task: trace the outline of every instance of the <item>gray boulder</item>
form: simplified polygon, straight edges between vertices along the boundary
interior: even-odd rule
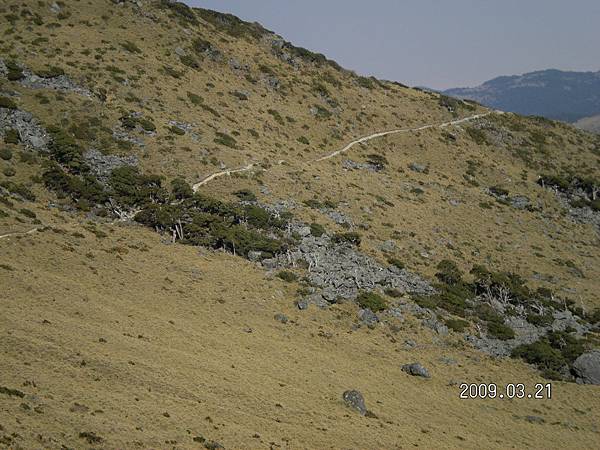
[[[114,169],[125,166],[138,166],[138,160],[136,156],[130,156],[122,157],[114,155],[105,155],[95,149],[91,149],[84,153],[84,159],[92,171],[98,178],[101,182],[106,182]]]
[[[413,171],[420,173],[424,173],[427,169],[427,168],[425,165],[412,162],[414,163],[409,164],[409,168]]]
[[[573,371],[575,372],[577,384],[587,384],[600,385],[600,350],[593,350],[593,351],[585,353],[578,357],[573,364]]]
[[[348,390],[343,393],[342,397],[345,404],[351,408],[354,409],[364,416],[367,412],[367,410],[364,399],[363,395],[359,391],[355,390]]]
[[[512,207],[513,207],[517,209],[526,209],[530,204],[531,203],[529,198],[525,196],[518,195],[510,198],[509,201]]]
[[[369,309],[360,309],[358,315],[360,322],[373,330],[379,321],[379,319],[375,313],[374,313]]]
[[[429,378],[431,377],[428,370],[419,363],[417,361],[416,363],[408,364],[402,366],[402,371],[403,371],[412,376],[417,376],[425,378]]]

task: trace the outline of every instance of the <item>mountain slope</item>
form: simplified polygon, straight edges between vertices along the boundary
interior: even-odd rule
[[[1,295],[0,442],[8,448],[137,448],[397,448],[416,445],[428,448],[592,448],[598,439],[598,386],[575,384],[594,380],[577,362],[598,347],[600,252],[597,194],[600,140],[564,124],[492,111],[480,106],[351,73],[323,56],[296,47],[263,28],[231,16],[166,1],[37,2],[9,0],[0,6],[0,185],[0,275]],[[459,399],[460,383],[526,384],[528,391],[552,381],[553,399]],[[344,402],[344,391],[361,390],[369,413],[364,415]],[[403,366],[418,361],[429,370],[430,378],[412,377]]]
[[[575,122],[580,119],[600,113],[600,72],[568,72],[551,69],[533,72],[515,76],[504,76],[495,78],[473,88],[455,88],[444,91],[446,95],[474,100],[492,108],[528,115],[536,115],[568,122]]]

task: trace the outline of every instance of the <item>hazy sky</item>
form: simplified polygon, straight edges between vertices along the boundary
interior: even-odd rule
[[[297,45],[323,53],[343,66],[365,75],[372,75],[409,84],[440,88],[476,85],[495,76],[517,74],[539,69],[554,68],[566,70],[600,70],[600,0],[295,0],[185,0],[187,4],[232,13],[248,21],[257,21]]]

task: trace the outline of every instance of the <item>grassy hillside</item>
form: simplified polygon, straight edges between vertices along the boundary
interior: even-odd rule
[[[231,16],[166,1],[6,1],[0,8],[0,277],[2,288],[0,395],[0,444],[10,448],[150,448],[423,448],[591,448],[598,439],[598,387],[575,384],[574,361],[598,346],[600,258],[598,189],[600,146],[598,137],[552,121],[490,111],[482,107],[352,73],[321,55],[296,47],[270,31]],[[553,379],[553,399],[459,400],[459,383],[546,383]],[[344,404],[341,393],[350,389],[362,391],[370,414],[362,416]],[[430,380],[407,375],[401,366],[418,361],[430,370]],[[324,160],[359,137],[392,130],[404,131],[366,141]],[[244,168],[229,176],[207,176]],[[368,278],[385,272],[383,282]],[[457,124],[438,125],[482,115]]]

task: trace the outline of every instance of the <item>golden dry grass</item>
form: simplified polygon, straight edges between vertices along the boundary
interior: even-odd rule
[[[410,315],[403,323],[390,317],[374,330],[356,329],[356,307],[350,303],[300,312],[293,306],[297,285],[287,284],[240,258],[190,247],[163,244],[159,235],[138,226],[87,221],[82,213],[60,212],[60,202],[39,185],[40,165],[19,163],[20,145],[7,145],[16,154],[11,161],[0,160],[0,169],[15,167],[16,177],[1,177],[31,185],[39,200],[1,207],[9,216],[0,219],[0,235],[40,228],[39,232],[0,239],[1,355],[0,386],[24,391],[25,399],[0,393],[0,444],[12,448],[201,448],[196,435],[220,442],[227,448],[594,448],[599,440],[599,388],[555,382],[553,400],[459,400],[457,382],[510,383],[543,381],[535,370],[516,360],[494,360],[467,346],[460,335],[435,336]],[[295,201],[294,216],[340,230],[326,215],[303,204],[306,199],[331,200],[363,230],[362,250],[383,261],[389,256],[380,250],[381,242],[393,238],[397,248],[393,255],[419,273],[432,278],[437,262],[448,257],[465,269],[481,262],[496,270],[515,270],[532,282],[557,289],[589,308],[600,305],[599,239],[592,226],[572,223],[553,195],[535,184],[545,166],[529,167],[516,153],[520,146],[476,145],[466,132],[469,125],[423,131],[374,140],[325,162],[311,162],[361,136],[384,130],[445,122],[453,118],[435,96],[394,85],[370,90],[359,87],[353,74],[304,64],[296,71],[276,58],[264,43],[231,37],[200,20],[200,27],[189,27],[146,1],[146,14],[108,1],[63,3],[72,16],[61,20],[50,14],[48,2],[8,0],[0,8],[0,55],[40,69],[49,64],[61,65],[70,77],[95,90],[107,89],[107,100],[26,88],[0,79],[0,90],[19,93],[18,104],[48,125],[70,126],[97,117],[102,122],[95,139],[80,140],[82,146],[139,156],[142,168],[172,178],[182,174],[191,184],[219,170],[257,162],[254,172],[214,179],[201,190],[224,199],[240,188],[250,188],[263,202]],[[494,126],[511,130],[514,136],[532,140],[531,131],[543,132],[549,141],[534,158],[558,168],[598,175],[597,139],[567,127],[513,117],[490,118]],[[139,110],[157,125],[157,135],[142,135],[145,147],[119,148],[110,137],[122,114]],[[221,63],[204,58],[198,71],[183,66],[175,52],[178,46],[188,52],[195,36],[211,40],[225,54]],[[499,184],[514,194],[528,195],[540,212],[519,211],[495,202],[483,189]],[[312,104],[331,108],[313,89],[328,74],[338,78],[340,86],[324,83],[339,105],[338,114],[324,121],[310,114]],[[260,78],[260,65],[272,67],[284,87],[277,92],[252,81],[229,67],[230,57],[250,66],[250,76]],[[360,389],[377,419],[362,418],[344,405],[340,397],[345,389]],[[384,172],[343,169],[344,159],[362,162],[373,152],[389,160]],[[419,360],[432,371],[432,380],[413,379],[401,371],[401,365]],[[24,9],[43,15],[44,26],[34,26],[23,16],[13,25],[1,18]],[[170,120],[193,123],[198,137],[172,135],[167,129]],[[238,143],[235,149],[214,143],[217,131],[233,135]],[[188,101],[187,91],[200,95],[219,117]],[[477,162],[476,187],[465,180],[469,161]],[[126,52],[120,45],[129,40],[143,49],[141,56]],[[414,161],[429,166],[428,174],[415,173],[407,167]],[[36,212],[40,224],[17,212],[23,206]],[[572,261],[585,275],[581,279],[559,261]],[[185,73],[177,79],[164,73],[165,64]],[[100,435],[101,443],[89,444],[79,433]],[[248,90],[250,100],[240,101],[230,91]],[[272,318],[279,311],[291,319],[285,326]],[[286,122],[280,125],[268,109],[276,109]],[[553,282],[533,280],[534,273],[555,278]],[[527,422],[526,416],[543,417],[543,424]],[[404,341],[414,339],[419,345],[410,351]],[[460,116],[485,111],[478,107]],[[306,135],[309,146],[296,141]],[[33,44],[41,36],[49,42]]]

